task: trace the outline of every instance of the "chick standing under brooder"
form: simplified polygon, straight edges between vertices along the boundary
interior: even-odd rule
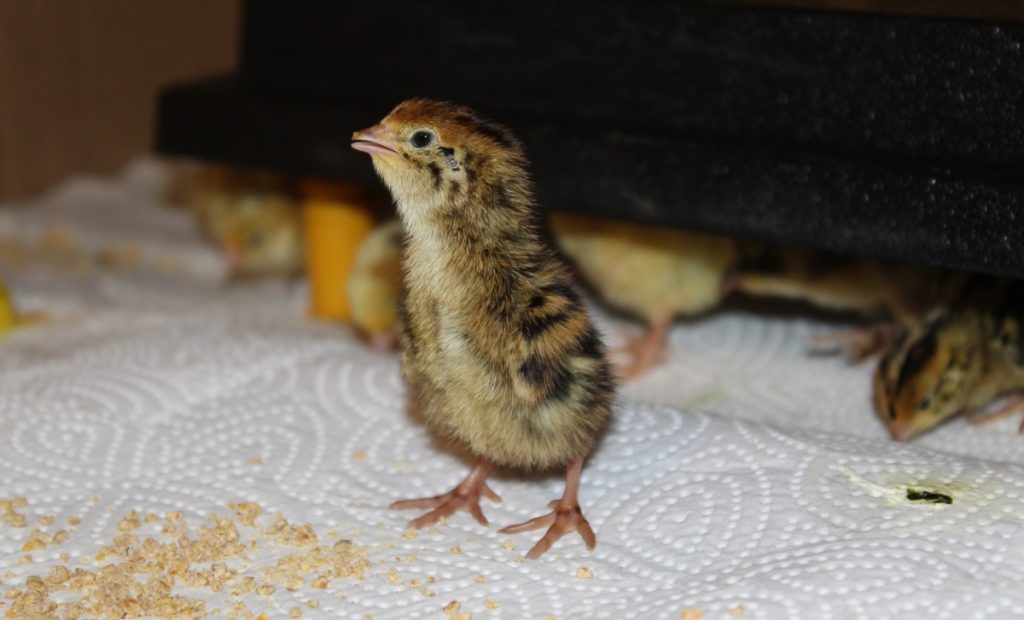
[[[352,312],[352,321],[355,327],[366,336],[374,349],[381,352],[393,349],[396,341],[396,324],[397,310],[402,288],[401,256],[404,231],[400,221],[393,220],[375,228],[360,244],[347,284],[347,290]]]
[[[976,279],[966,286],[960,299],[954,304],[934,309],[922,320],[912,326],[904,340],[881,360],[874,377],[875,400],[877,412],[895,439],[903,441],[911,439],[966,410],[972,423],[1024,412],[1024,284],[1019,281],[1000,281]],[[995,412],[979,415],[978,411],[1004,396],[1008,396],[1007,402]]]
[[[642,318],[648,326],[645,335],[628,343],[625,348],[630,360],[618,368],[617,372],[621,378],[635,378],[663,359],[669,327],[677,316],[695,317],[717,306],[723,297],[723,278],[739,257],[738,241],[722,237],[558,213],[550,216],[551,229],[561,249],[575,264],[582,275],[608,304]]]
[[[266,275],[292,276],[300,272],[304,265],[304,252],[299,205],[289,184],[278,176],[266,173],[205,167],[186,182],[183,198],[193,210],[203,230],[221,250],[230,275],[234,277],[262,276]]]
[[[486,522],[479,505],[480,495],[498,499],[485,482],[493,464],[528,470],[566,467],[566,489],[549,514],[502,530],[509,533],[549,527],[527,556],[536,559],[566,532],[578,531],[589,548],[597,541],[579,506],[577,495],[584,460],[594,446],[607,421],[614,392],[603,346],[574,287],[569,270],[546,244],[540,230],[525,155],[518,141],[505,129],[460,106],[415,99],[401,104],[376,126],[354,134],[354,148],[370,154],[375,168],[393,195],[407,233],[404,261],[405,295],[401,310],[403,371],[425,419],[434,431],[464,444],[479,458],[474,470],[453,491],[439,496],[394,503],[393,508],[430,508],[430,512],[411,522],[414,527],[425,527],[460,510],[468,510],[481,524]]]

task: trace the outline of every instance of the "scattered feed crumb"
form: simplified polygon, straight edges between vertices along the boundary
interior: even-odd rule
[[[683,610],[680,614],[680,620],[703,620],[703,616],[702,611],[700,607],[691,607]]]
[[[442,608],[442,612],[449,616],[449,620],[472,620],[472,616],[469,612],[464,613],[460,612],[461,605],[457,600],[453,600],[449,604]]]
[[[482,584],[486,582],[488,578],[484,575],[478,575],[478,576],[474,578],[474,582],[478,584]]]
[[[354,460],[359,461],[364,461],[366,458],[366,453],[363,451],[356,451],[353,455]]]
[[[498,609],[500,605],[495,601],[487,598],[484,602],[485,607],[490,610],[494,610]]]
[[[594,573],[589,567],[583,566],[578,568],[575,575],[578,579],[587,580],[594,578]]]
[[[262,512],[262,508],[258,505],[254,503],[243,502],[245,503],[229,504],[229,508],[235,511],[241,524],[250,527],[255,527],[255,520],[259,517]]]
[[[139,514],[133,508],[118,524],[117,529],[123,532],[131,531],[140,528],[141,522]]]
[[[450,549],[451,554],[460,555],[462,552],[460,546],[455,546]]]
[[[55,521],[55,516],[51,515],[46,515],[38,517],[38,525],[47,526],[52,525]]]
[[[511,541],[506,539],[500,543],[502,547],[507,550],[513,550],[515,549],[515,545]]]
[[[16,497],[10,499],[0,500],[0,518],[3,522],[12,527],[19,528],[27,527],[27,520],[25,516],[17,512],[18,509],[25,508],[28,504],[27,500],[23,497]]]
[[[306,602],[306,604],[309,608],[314,609],[318,609],[320,606],[320,601],[315,599],[311,599]]]
[[[168,513],[159,534],[144,539],[134,531],[139,527],[140,515],[133,509],[118,524],[118,534],[95,554],[103,565],[94,569],[53,566],[46,575],[30,575],[22,588],[9,588],[5,595],[10,602],[2,618],[108,618],[119,617],[196,618],[211,616],[203,601],[176,592],[179,588],[231,593],[234,598],[255,592],[265,597],[275,593],[275,582],[290,588],[300,587],[312,578],[314,587],[339,578],[363,579],[369,567],[364,550],[355,548],[350,541],[339,541],[332,546],[318,545],[316,535],[309,524],[292,525],[279,514],[267,529],[249,525],[252,540],[298,549],[297,553],[279,557],[274,565],[252,564],[248,544],[233,519],[210,514],[209,524],[191,529],[180,512]],[[237,599],[230,607],[218,610],[225,617],[248,620],[267,619],[267,614],[257,615]],[[239,520],[249,517],[260,512],[254,508],[239,512]],[[303,610],[295,606],[287,615],[300,618]],[[51,536],[55,540],[69,535],[63,530]],[[320,603],[309,600],[307,607],[317,609]],[[38,532],[36,539],[46,542],[45,533]],[[21,559],[31,562],[28,553]]]
[[[728,611],[734,617],[741,617],[745,615],[745,608],[741,605],[737,605]]]
[[[293,607],[289,612],[289,617],[292,618],[300,618],[302,615],[302,610],[298,607]]]
[[[60,530],[52,535],[46,533],[39,529],[35,529],[30,538],[22,547],[22,551],[28,552],[43,549],[50,546],[64,544],[70,538],[70,534],[64,530]]]
[[[67,523],[70,527],[78,527],[81,523],[81,518],[77,516],[72,516],[68,518]]]
[[[392,567],[389,571],[387,575],[387,579],[389,583],[396,584],[400,582],[400,577],[397,569]]]
[[[418,531],[414,528],[409,528],[404,531],[402,535],[405,539],[409,539],[409,540],[417,538]]]
[[[264,463],[262,459],[258,457],[254,457],[247,459],[246,463],[251,466],[262,466]]]

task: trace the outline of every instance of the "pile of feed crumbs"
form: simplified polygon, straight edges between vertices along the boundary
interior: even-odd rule
[[[27,577],[23,587],[9,587],[3,593],[6,608],[5,618],[53,618],[63,620],[79,618],[126,618],[147,617],[188,619],[216,616],[236,619],[265,620],[269,615],[251,611],[249,605],[270,609],[272,617],[302,617],[302,609],[290,595],[291,604],[283,607],[274,598],[274,592],[294,590],[306,584],[326,591],[333,580],[347,578],[364,579],[370,566],[365,550],[355,547],[348,539],[322,545],[310,524],[292,525],[280,514],[257,523],[263,511],[256,503],[228,504],[233,516],[209,515],[207,524],[191,528],[180,511],[161,516],[130,511],[117,525],[119,533],[95,555],[92,569],[59,565],[50,567],[48,574]],[[8,524],[19,528],[27,525],[14,510],[26,506],[24,498],[0,502],[0,513]],[[198,594],[220,593],[224,601],[223,608],[207,609],[204,601],[190,596]],[[47,544],[43,537],[35,535],[25,545]],[[321,602],[313,598],[303,602],[310,609],[317,609]],[[151,529],[153,536],[143,536],[144,529]]]

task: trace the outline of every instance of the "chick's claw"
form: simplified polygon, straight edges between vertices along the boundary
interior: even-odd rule
[[[499,533],[514,534],[538,529],[548,526],[546,534],[527,552],[527,557],[531,559],[537,559],[553,546],[552,545],[564,535],[573,531],[578,531],[589,551],[596,547],[596,537],[593,531],[578,505],[568,506],[562,506],[556,501],[556,509],[549,513],[522,523],[509,526],[501,529]]]
[[[553,508],[552,512],[520,524],[516,524],[503,528],[500,533],[513,534],[539,529],[548,525],[547,533],[527,552],[528,559],[537,559],[565,534],[574,531],[578,531],[589,551],[596,547],[596,537],[589,523],[583,515],[577,500],[582,468],[582,458],[577,458],[569,463],[566,473],[566,485],[562,498],[549,503],[549,507]]]
[[[411,521],[409,526],[416,529],[424,528],[450,516],[460,510],[465,510],[482,525],[487,526],[488,522],[479,505],[481,494],[496,503],[501,503],[501,498],[485,483],[491,467],[490,462],[480,461],[467,477],[452,491],[433,497],[396,501],[389,507],[394,510],[417,509],[431,509],[429,512]]]

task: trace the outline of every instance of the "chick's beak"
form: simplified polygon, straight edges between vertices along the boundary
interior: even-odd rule
[[[906,442],[917,434],[917,429],[908,424],[896,425],[898,424],[890,424],[888,429],[893,440],[900,442]]]
[[[352,133],[352,148],[365,152],[371,155],[379,154],[384,155],[397,155],[396,142],[389,138],[387,129],[380,124],[378,124],[366,129]]]

